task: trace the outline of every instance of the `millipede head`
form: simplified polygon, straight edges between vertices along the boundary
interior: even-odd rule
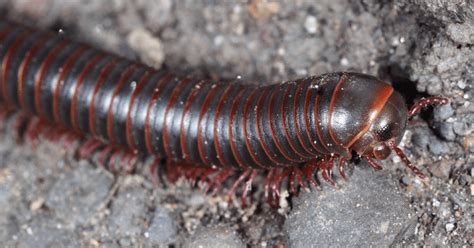
[[[365,158],[374,169],[378,169],[383,168],[375,160],[385,160],[393,151],[413,173],[422,179],[426,176],[417,168],[412,163],[404,153],[398,146],[406,130],[408,119],[419,113],[421,109],[431,105],[440,105],[449,103],[448,98],[440,97],[433,97],[425,98],[412,106],[410,110],[407,109],[402,97],[396,92],[393,93],[383,107],[371,124],[367,132],[356,141],[352,147],[358,154]]]
[[[394,91],[391,95],[380,110],[374,108],[368,114],[368,126],[367,131],[360,136],[354,143],[351,148],[364,157],[370,157],[379,160],[386,159],[390,154],[392,149],[388,145],[389,141],[398,144],[403,136],[407,127],[408,117],[408,110],[401,95],[398,92]]]
[[[421,111],[424,107],[449,103],[447,98],[439,97],[431,97],[423,99],[408,109],[403,98],[390,84],[371,76],[355,73],[342,73],[340,74],[331,74],[333,78],[329,76],[325,79],[328,83],[317,99],[317,117],[321,120],[317,126],[318,136],[326,141],[331,141],[323,149],[349,159],[353,151],[362,157],[366,158],[370,166],[377,170],[382,168],[376,160],[383,160],[389,157],[392,151],[418,176],[422,177],[420,170],[416,169],[398,146],[406,130],[408,120]]]

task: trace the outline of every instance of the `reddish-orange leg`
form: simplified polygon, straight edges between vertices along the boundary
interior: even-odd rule
[[[434,96],[432,97],[424,98],[422,99],[418,102],[413,105],[409,111],[409,118],[411,118],[415,115],[416,115],[424,108],[431,105],[443,105],[448,103],[449,101],[447,98]]]
[[[376,162],[370,157],[369,156],[365,156],[365,157],[367,160],[369,164],[374,170],[379,171],[377,170],[381,170],[384,168]]]
[[[252,172],[245,184],[245,187],[242,194],[242,206],[245,207],[247,206],[246,200],[247,196],[250,191],[252,187],[252,183],[253,181],[257,175],[257,170],[252,170]]]
[[[341,157],[339,161],[338,168],[340,176],[345,180],[347,180],[345,173],[345,170],[344,169],[347,162],[347,159],[343,157]]]
[[[425,179],[426,177],[421,170],[420,170],[414,165],[412,163],[399,147],[396,146],[393,142],[389,142],[389,147],[398,155],[408,168],[410,168],[416,175],[422,179]]]

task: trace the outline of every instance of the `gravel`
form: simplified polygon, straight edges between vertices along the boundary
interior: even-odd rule
[[[0,14],[14,20],[58,31],[111,52],[146,63],[157,68],[164,67],[180,73],[189,73],[208,78],[264,84],[333,71],[348,70],[372,74],[390,82],[405,96],[408,105],[427,95],[444,95],[450,99],[449,105],[427,110],[413,119],[401,145],[412,161],[428,175],[429,180],[421,182],[395,158],[383,162],[385,171],[375,173],[361,164],[357,165],[348,183],[337,190],[327,187],[292,198],[288,202],[292,208],[271,209],[261,201],[256,187],[253,204],[245,209],[228,201],[224,195],[208,196],[182,183],[166,187],[153,187],[144,164],[136,175],[114,176],[87,161],[78,162],[62,146],[41,140],[35,146],[29,142],[15,144],[11,124],[7,124],[0,140],[0,243],[10,247],[73,246],[102,247],[139,246],[227,245],[232,247],[317,246],[356,244],[371,246],[432,246],[473,247],[471,201],[473,193],[474,141],[473,67],[474,7],[471,0],[361,1],[325,0],[319,1],[303,0],[294,2],[255,0],[238,2],[226,1],[115,0],[111,1],[0,0]],[[339,231],[337,238],[331,231]]]

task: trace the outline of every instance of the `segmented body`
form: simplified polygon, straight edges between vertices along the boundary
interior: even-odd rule
[[[96,151],[100,151],[99,161],[113,172],[132,172],[139,153],[157,157],[150,167],[153,180],[157,180],[157,168],[165,158],[168,178],[172,181],[183,176],[194,182],[199,178],[207,183],[207,189],[218,189],[223,182],[240,172],[228,192],[231,196],[241,184],[245,185],[242,195],[243,204],[258,170],[266,173],[264,186],[265,194],[271,204],[278,205],[281,185],[286,181],[293,194],[300,187],[318,186],[314,175],[319,169],[324,180],[333,185],[332,170],[337,160],[339,174],[345,179],[344,165],[354,152],[365,159],[376,170],[383,168],[374,160],[386,159],[392,150],[420,179],[426,176],[413,165],[397,145],[405,132],[407,120],[429,105],[448,104],[448,99],[441,97],[431,97],[421,100],[408,111],[401,95],[390,85],[372,76],[356,73],[340,72],[305,78],[273,85],[261,86],[195,79],[191,77],[178,77],[165,71],[160,71],[67,39],[60,35],[35,30],[0,20],[0,120],[4,119],[12,108],[34,118],[19,118],[18,128],[24,119],[29,119],[26,130],[27,137],[34,141],[45,125],[52,129],[55,137],[71,134],[66,140],[88,137],[78,150],[78,159],[87,158]]]
[[[221,167],[248,168],[270,168],[291,166],[315,159],[319,156],[333,154],[348,155],[348,148],[360,132],[367,128],[368,117],[363,114],[370,108],[381,108],[393,90],[388,84],[363,84],[377,79],[365,75],[352,73],[335,73],[262,87],[232,83],[214,82],[185,77],[181,78],[95,49],[50,33],[37,31],[5,22],[0,22],[0,96],[2,102],[66,127],[131,149],[165,158]],[[354,111],[362,112],[359,120],[350,120],[349,127],[330,121],[334,115],[344,115],[339,109],[347,109],[349,104]],[[346,99],[345,92],[359,90],[360,99]],[[376,86],[370,90],[380,94],[365,94],[366,88]]]

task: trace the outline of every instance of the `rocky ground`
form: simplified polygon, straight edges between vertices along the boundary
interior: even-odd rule
[[[67,35],[153,66],[210,78],[232,80],[238,78],[258,84],[262,84],[333,71],[347,70],[368,73],[390,81],[406,98],[408,104],[425,95],[443,95],[451,99],[449,105],[426,111],[411,125],[402,142],[403,149],[429,177],[429,181],[419,181],[394,157],[384,163],[386,171],[374,172],[362,163],[355,166],[348,182],[341,182],[337,189],[323,185],[320,189],[289,199],[289,206],[274,210],[256,199],[250,207],[243,209],[236,203],[229,203],[224,195],[208,196],[184,183],[163,187],[154,187],[147,173],[139,171],[134,175],[115,177],[91,162],[74,160],[69,151],[42,139],[39,145],[13,143],[10,122],[0,137],[0,244],[12,247],[62,247],[73,246],[106,247],[128,246],[139,247],[161,246],[208,247],[252,247],[401,246],[443,246],[470,247],[474,245],[473,223],[474,175],[474,84],[474,4],[468,0],[450,0],[354,1],[328,0],[268,1],[264,0],[230,1],[112,0],[108,1],[52,0],[0,0],[0,14],[14,20],[53,30],[61,30]]]

